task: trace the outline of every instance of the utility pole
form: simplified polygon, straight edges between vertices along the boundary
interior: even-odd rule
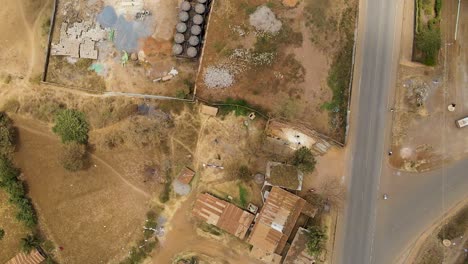
[[[458,6],[457,17],[456,22],[455,33],[454,40],[456,41],[457,39],[458,27],[460,12],[460,8],[461,0],[458,1]]]

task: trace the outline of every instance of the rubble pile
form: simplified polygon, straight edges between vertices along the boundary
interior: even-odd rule
[[[232,86],[234,83],[234,77],[232,73],[225,67],[217,67],[211,66],[206,69],[204,77],[204,81],[205,85],[209,88],[226,88]]]

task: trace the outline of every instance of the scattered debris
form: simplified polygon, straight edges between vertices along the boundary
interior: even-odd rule
[[[136,13],[135,18],[137,20],[144,20],[146,17],[151,16],[151,12],[148,10],[143,10],[141,11]]]
[[[254,13],[250,15],[249,21],[250,23],[256,30],[272,34],[276,34],[280,31],[282,26],[282,22],[276,18],[275,14],[271,11],[271,9],[266,6],[259,6]]]

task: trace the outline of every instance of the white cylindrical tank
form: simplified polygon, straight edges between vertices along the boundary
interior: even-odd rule
[[[196,4],[195,8],[195,12],[198,14],[204,14],[206,10],[206,6],[202,4]]]
[[[176,27],[177,32],[181,33],[185,33],[187,29],[187,25],[184,23],[181,22],[177,24]]]
[[[197,46],[200,42],[200,40],[198,36],[191,36],[188,41],[191,46]]]
[[[192,35],[196,35],[194,36],[200,35],[201,31],[201,27],[198,25],[194,25],[191,27],[191,31]]]
[[[180,33],[176,33],[176,35],[174,37],[174,41],[178,44],[180,44],[184,42],[185,40],[185,39],[184,35]]]
[[[187,55],[192,58],[195,58],[197,56],[198,52],[196,48],[194,47],[189,47],[187,50]]]
[[[189,11],[191,8],[191,4],[187,1],[183,1],[180,6],[180,9],[183,11]]]
[[[179,12],[178,16],[180,21],[184,22],[188,21],[189,17],[189,16],[188,12],[184,11],[180,12]]]
[[[183,48],[182,45],[178,44],[174,44],[172,50],[174,55],[179,55],[183,52]]]
[[[193,16],[192,20],[194,24],[199,25],[201,25],[204,21],[204,20],[203,16],[202,16],[198,14],[194,15],[196,16]]]

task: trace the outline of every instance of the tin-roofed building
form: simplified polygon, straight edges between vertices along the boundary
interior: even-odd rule
[[[308,253],[307,244],[308,240],[308,233],[311,232],[306,229],[300,227],[297,232],[292,242],[284,261],[283,264],[305,264],[313,263],[317,260]]]
[[[195,217],[209,224],[216,226],[225,231],[241,239],[244,238],[250,226],[254,219],[254,215],[248,212],[243,210],[232,204],[206,193],[202,193],[197,198],[192,213]]]
[[[274,263],[280,263],[282,253],[300,215],[304,214],[310,217],[315,217],[316,209],[314,208],[303,199],[289,192],[278,187],[273,187],[266,198],[265,203],[256,219],[256,221],[248,241],[253,246],[251,254],[255,257],[265,262]]]
[[[38,264],[42,263],[45,259],[37,249],[33,249],[29,254],[23,252],[18,254],[7,262],[4,264]]]

